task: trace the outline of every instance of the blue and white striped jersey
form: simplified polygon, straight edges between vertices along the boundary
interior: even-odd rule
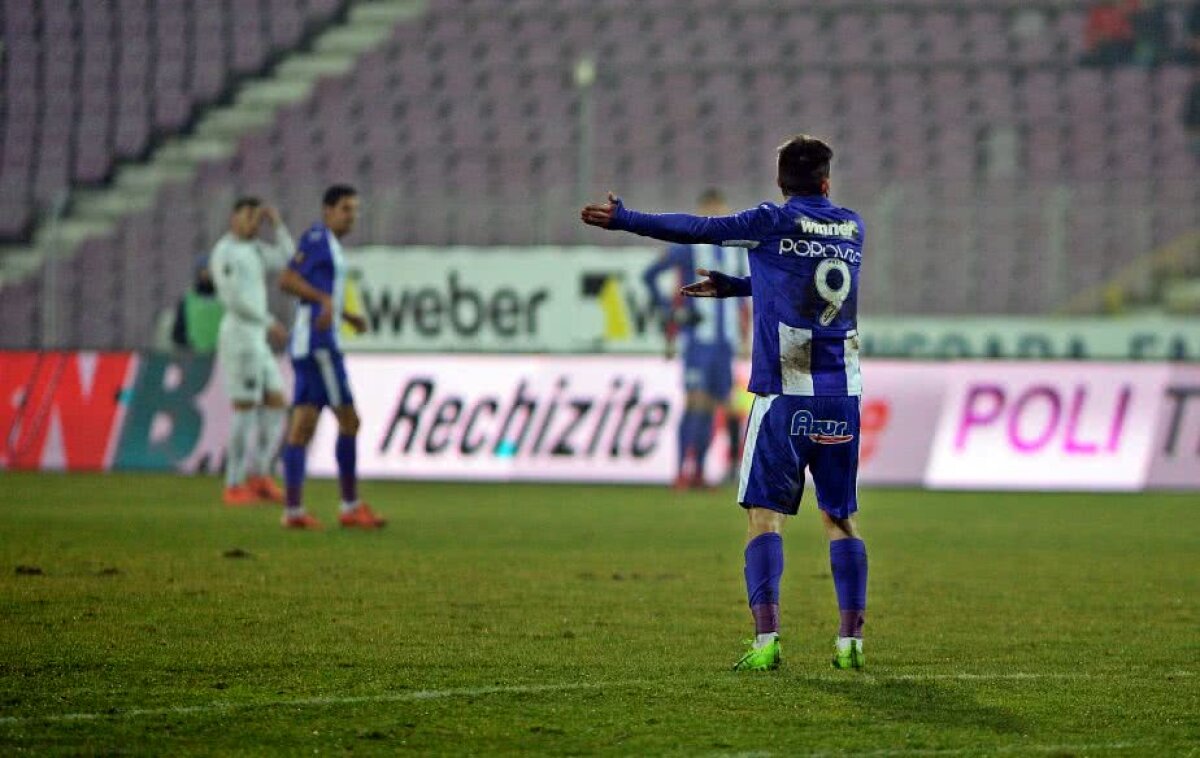
[[[857,327],[858,280],[866,231],[861,217],[852,210],[836,206],[823,196],[793,196],[783,204],[767,203],[729,216],[703,217],[684,214],[645,214],[625,208],[618,200],[610,227],[670,242],[744,247],[749,250],[750,276],[736,279],[736,294],[752,296],[754,327],[750,392],[807,396],[853,396],[862,395]]]
[[[334,316],[331,328],[320,330],[314,325],[321,306],[317,303],[299,302],[296,311],[289,352],[293,358],[305,358],[315,349],[341,350],[338,335],[345,298],[346,269],[342,249],[335,235],[322,224],[316,223],[301,236],[297,251],[288,265],[313,287],[331,296]]]
[[[682,283],[694,282],[696,269],[719,270],[737,278],[748,275],[745,249],[708,244],[676,244],[644,271],[643,279],[656,305],[667,312],[673,308],[673,301],[663,295],[658,285],[658,280],[662,273],[669,271]],[[703,299],[685,298],[683,305],[689,316],[681,328],[681,335],[689,346],[717,346],[737,355],[743,341],[741,323],[741,307],[735,299]]]

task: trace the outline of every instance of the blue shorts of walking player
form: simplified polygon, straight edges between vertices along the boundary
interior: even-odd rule
[[[819,397],[784,395],[757,395],[748,422],[741,472],[738,501],[744,507],[761,507],[791,515],[797,514],[803,491],[806,468],[812,473],[819,508],[834,518],[847,518],[857,510],[856,484],[859,447],[859,397]]]
[[[294,405],[312,405],[320,408],[326,406],[335,408],[354,404],[346,373],[342,354],[326,349],[315,349],[310,355],[300,358],[293,358],[292,363],[295,376]]]
[[[689,345],[685,350],[683,356],[684,382],[687,391],[701,391],[720,401],[727,399],[733,386],[733,373],[732,368],[733,354],[730,348],[718,345]]]

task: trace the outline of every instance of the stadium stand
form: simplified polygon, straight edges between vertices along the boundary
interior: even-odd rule
[[[35,0],[4,0],[0,20],[4,41],[4,105],[0,121],[3,146],[0,169],[0,239],[26,237],[38,208],[47,206],[71,186],[101,183],[110,177],[116,161],[144,158],[157,136],[178,132],[188,126],[197,110],[220,100],[239,77],[259,73],[279,54],[301,43],[309,31],[329,22],[344,5],[343,0],[273,0],[257,3],[120,0],[116,2],[39,2]]]
[[[795,11],[764,1],[679,3],[654,0],[586,4],[517,0],[498,6],[476,0],[433,0],[418,19],[398,23],[385,41],[360,55],[352,71],[322,78],[307,98],[281,107],[269,124],[240,133],[235,155],[206,162],[187,180],[164,188],[151,207],[122,216],[113,234],[87,240],[62,266],[53,294],[64,305],[64,343],[97,348],[148,344],[155,316],[187,284],[192,258],[218,234],[227,201],[239,190],[276,198],[295,229],[312,218],[320,188],[334,179],[359,184],[368,205],[356,242],[429,245],[568,244],[582,240],[574,216],[579,195],[617,188],[640,207],[688,207],[699,186],[720,185],[742,203],[755,202],[772,185],[772,146],[797,128],[828,136],[837,151],[836,197],[863,210],[869,224],[868,300],[893,313],[1053,313],[1071,293],[1100,284],[1131,261],[1200,228],[1200,172],[1181,118],[1194,64],[1100,68],[1080,66],[1086,7],[1045,0],[998,2],[915,0],[879,5],[851,0]],[[186,23],[143,0],[123,0],[110,17],[96,21],[94,10],[47,13],[39,24],[9,21],[20,2],[5,0],[5,31],[24,29],[17,47],[6,46],[5,87],[19,80],[36,91],[5,112],[5,208],[27,208],[55,188],[102,179],[115,159],[136,158],[160,131],[184,129],[200,107],[226,96],[240,72],[260,71],[313,25],[336,16],[337,2],[250,2],[253,33],[239,32],[213,55],[200,55],[208,24],[230,23],[223,2]],[[174,69],[129,63],[130,78],[155,72],[143,95],[126,93],[126,64],[110,42],[89,53],[87,29],[107,23],[144,42],[145,58],[185,47]],[[70,114],[89,112],[90,104],[108,115],[108,151],[91,145],[80,117],[44,140],[58,144],[43,157],[27,136]],[[37,323],[42,275],[4,287],[0,313],[6,324]],[[95,57],[97,67],[55,63],[59,42],[51,29],[86,40],[72,61]],[[96,68],[78,98],[48,84]],[[592,87],[578,87],[572,71],[587,56],[599,74]],[[7,346],[36,345],[37,329],[6,329]],[[17,49],[42,62],[39,69],[11,63]],[[1184,4],[1167,4],[1176,28]],[[11,113],[38,113],[17,127]],[[615,237],[587,237],[589,243],[614,244]],[[14,129],[26,140],[8,147]]]

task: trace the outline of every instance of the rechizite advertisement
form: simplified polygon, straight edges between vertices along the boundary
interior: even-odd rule
[[[363,475],[426,478],[656,482],[673,473],[674,437],[679,403],[678,365],[662,360],[611,357],[547,358],[482,357],[401,359],[378,356],[356,356],[350,363],[355,393],[372,401],[363,411],[358,464]],[[333,448],[335,428],[324,424],[314,443],[318,449]],[[328,456],[314,456],[310,464],[315,473],[335,474]]]

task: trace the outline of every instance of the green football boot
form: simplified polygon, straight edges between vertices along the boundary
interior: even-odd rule
[[[777,636],[770,643],[758,648],[753,648],[753,639],[745,642],[751,647],[733,666],[733,671],[763,671],[777,669],[781,663],[781,644]]]
[[[865,656],[862,649],[862,641],[858,639],[851,639],[849,645],[843,647],[835,645],[835,653],[832,659],[832,664],[835,669],[862,669],[865,665]]]

